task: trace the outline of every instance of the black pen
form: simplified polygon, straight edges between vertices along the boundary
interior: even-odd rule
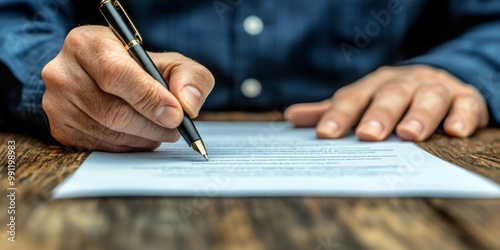
[[[118,0],[102,0],[100,6],[100,10],[112,30],[118,38],[124,44],[125,48],[131,55],[142,67],[149,74],[166,88],[169,89],[168,86],[157,68],[148,55],[142,46],[142,38],[124,9]],[[184,112],[183,120],[178,129],[178,130],[187,143],[197,152],[204,156],[207,161],[208,159],[208,155],[203,142],[197,130],[189,116]]]

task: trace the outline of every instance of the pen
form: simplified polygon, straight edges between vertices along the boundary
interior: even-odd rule
[[[121,4],[118,0],[102,0],[100,6],[100,10],[109,25],[111,29],[118,38],[124,44],[125,48],[129,53],[142,67],[149,74],[166,88],[169,89],[168,86],[157,68],[142,46],[143,41],[141,36]],[[191,147],[208,161],[208,155],[203,142],[197,130],[189,116],[184,111],[184,116],[182,122],[177,129],[188,144]]]

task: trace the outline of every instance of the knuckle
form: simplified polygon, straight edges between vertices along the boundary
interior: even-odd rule
[[[346,86],[341,88],[334,93],[333,98],[336,99],[344,101],[348,101],[356,103],[363,101],[364,98],[356,91],[352,88],[350,86]]]
[[[101,53],[97,57],[97,61],[101,66],[99,73],[99,80],[97,81],[101,89],[106,92],[114,94],[118,92],[123,86],[123,78],[127,76],[126,72],[129,72],[131,65],[123,61],[122,57],[111,53]]]
[[[486,113],[486,107],[485,103],[471,96],[462,96],[462,97],[456,100],[455,103],[454,107],[454,111],[458,112],[462,114],[478,114],[485,110]]]
[[[428,95],[436,96],[437,97],[441,99],[449,99],[451,96],[451,94],[449,90],[444,86],[440,84],[434,84],[432,85],[425,85],[427,86],[423,87],[423,91]]]
[[[115,99],[107,108],[104,113],[103,121],[103,125],[115,131],[122,131],[132,124],[134,113],[125,102],[120,99]]]
[[[381,121],[383,122],[381,123],[388,123],[391,121],[397,120],[397,113],[396,113],[388,108],[383,106],[378,106],[374,107],[370,107],[368,112],[363,115],[363,120],[367,121],[370,120],[375,119]]]
[[[41,72],[41,76],[44,81],[49,83],[55,80],[57,75],[55,72],[57,72],[57,68],[54,60],[51,61],[44,66]]]
[[[67,140],[68,131],[66,130],[68,129],[63,126],[51,125],[50,127],[50,131],[52,135],[53,138],[64,145],[70,145],[69,140]]]
[[[57,108],[56,108],[47,92],[45,92],[42,98],[42,107],[48,118],[50,118],[52,115],[53,114],[58,112]]]
[[[410,94],[408,89],[405,85],[398,82],[398,83],[392,82],[394,83],[391,83],[387,84],[380,89],[379,94],[384,96],[399,97],[408,97]]]
[[[441,71],[440,69],[426,65],[414,65],[409,67],[413,68],[412,69],[412,73],[415,74],[420,75],[424,75],[435,74]]]
[[[157,85],[155,84],[151,84],[146,86],[146,88],[142,93],[138,94],[137,98],[131,105],[138,109],[147,113],[154,113],[156,109],[160,104],[162,99],[160,95],[161,95],[159,91],[157,91]]]
[[[469,84],[464,84],[462,88],[462,92],[463,94],[478,97],[483,98],[480,92],[473,86]]]
[[[419,79],[432,79],[436,82],[440,82],[442,83],[449,82],[450,80],[450,74],[446,71],[442,69],[438,68],[428,65],[414,65],[416,66],[412,66],[411,74],[414,78]]]
[[[86,47],[89,42],[89,41],[93,41],[94,39],[93,35],[88,32],[85,26],[82,27],[78,27],[71,30],[66,37],[65,41],[64,42],[64,48],[66,49],[70,49],[76,51],[80,51]]]
[[[475,114],[479,112],[480,110],[480,106],[476,101],[472,100],[468,100],[468,101],[461,102],[459,106],[458,104],[458,109],[463,113],[470,113]]]
[[[393,75],[394,71],[394,67],[388,66],[381,66],[383,67],[379,67],[376,71],[375,69],[374,74],[380,77],[388,77]]]
[[[64,76],[61,75],[60,72],[65,71],[60,67],[60,63],[55,59],[54,59],[44,66],[44,67],[41,72],[41,77],[45,85],[47,91],[49,91],[53,89],[57,90],[58,89],[65,89],[69,86],[69,82],[64,79]]]
[[[191,65],[190,67],[191,71],[195,77],[193,80],[195,84],[204,83],[199,87],[203,88],[204,92],[204,93],[208,93],[212,90],[215,85],[215,79],[214,77],[208,69],[204,66],[200,64],[194,62],[192,67]]]

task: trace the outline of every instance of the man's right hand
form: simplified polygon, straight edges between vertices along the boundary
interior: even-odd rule
[[[138,150],[150,150],[159,146],[161,142],[174,142],[180,137],[176,127],[182,122],[183,110],[191,117],[196,117],[201,107],[214,85],[214,79],[211,73],[203,66],[188,58],[176,53],[148,53],[169,85],[169,91],[142,69],[140,65],[132,58],[109,28],[102,26],[83,26],[72,30],[67,36],[60,53],[43,68],[42,75],[46,88],[42,103],[49,120],[51,132],[54,138],[64,145],[87,149],[119,152]]]

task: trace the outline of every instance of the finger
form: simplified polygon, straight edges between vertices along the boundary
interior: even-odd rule
[[[432,134],[443,119],[451,104],[452,93],[442,85],[436,84],[427,84],[417,89],[411,105],[407,113],[397,127],[396,132],[399,137],[405,140],[420,141],[424,140]]]
[[[337,138],[346,134],[359,120],[362,114],[370,102],[373,94],[383,83],[394,77],[397,71],[389,67],[382,67],[374,72],[364,77],[352,84],[338,90],[331,99],[330,109],[326,111],[318,123],[316,130],[317,136],[320,138]]]
[[[140,114],[122,99],[102,91],[88,74],[77,64],[71,64],[72,60],[64,60],[67,63],[53,62],[51,69],[69,73],[58,76],[64,79],[53,80],[47,86],[48,90],[45,94],[57,93],[64,91],[64,95],[69,95],[70,101],[65,107],[74,109],[64,112],[68,115],[78,111],[78,115],[70,119],[66,118],[63,122],[68,123],[74,120],[80,122],[77,124],[70,124],[83,130],[94,123],[98,122],[109,131],[101,131],[100,136],[107,136],[113,138],[117,138],[119,132],[140,137],[154,141],[172,142],[178,139],[179,135],[176,129],[168,129],[158,125]],[[52,97],[52,100],[62,100],[69,97]],[[89,115],[89,119],[82,120],[81,117]],[[108,140],[108,142],[113,143],[113,141]],[[86,133],[92,133],[87,130]]]
[[[406,83],[394,79],[391,83],[387,83],[376,92],[368,108],[365,112],[356,130],[356,134],[360,140],[369,141],[378,141],[386,139],[393,130],[396,124],[400,119],[410,104],[415,84],[406,82]]]
[[[87,114],[94,120],[100,123],[102,127],[115,132],[119,132],[155,141],[170,142],[178,141],[179,135],[177,129],[170,129],[157,125],[139,113],[127,103],[121,99],[106,93],[96,87],[90,96],[85,95],[80,97],[76,102],[76,104],[82,111],[82,113]]]
[[[72,53],[77,59],[80,64],[96,82],[102,90],[113,95],[118,96],[124,100],[140,113],[152,121],[168,128],[176,128],[180,123],[183,116],[183,112],[180,104],[176,98],[169,91],[143,70],[139,64],[133,60],[128,53],[108,28],[99,26],[93,26],[91,34],[87,25],[86,29],[73,29],[68,35],[66,39],[64,48],[68,48],[66,53]]]
[[[472,91],[472,92],[456,97],[453,103],[450,111],[444,123],[444,130],[448,135],[460,137],[467,137],[473,134],[476,129],[488,125],[488,112],[486,104],[481,95],[476,91]]]
[[[61,143],[66,146],[93,150],[112,152],[118,152],[141,151],[148,151],[153,150],[159,146],[159,143],[145,147],[139,147],[124,145],[119,145],[107,142],[97,138],[90,134],[83,133],[81,131],[69,126],[65,126],[59,129],[61,132],[57,132],[57,130],[52,130],[52,133],[55,139]],[[58,133],[62,133],[65,135],[71,135],[71,137],[58,137]]]
[[[171,93],[173,93],[180,102],[184,110],[191,117],[196,117],[207,97],[213,88],[215,83],[214,77],[207,68],[196,62],[178,53],[150,53],[151,57],[155,63],[165,79],[167,79]]]
[[[124,134],[134,135],[134,136],[155,141],[170,142],[174,142],[178,140],[180,135],[177,129],[170,129],[162,127],[152,122],[140,114],[127,103],[121,99],[111,96],[102,98],[103,108],[97,108],[92,111],[88,109],[82,112],[98,118],[99,125],[107,130]]]
[[[354,86],[349,86],[341,89],[335,93],[331,100],[330,108],[326,112],[321,118],[316,128],[316,133],[319,138],[337,138],[346,134],[354,125],[358,120],[370,101],[371,93],[367,91],[364,91]]]
[[[97,138],[101,141],[114,145],[119,145],[128,146],[133,148],[146,149],[155,148],[162,142],[122,132],[115,131],[108,128],[95,121],[89,116],[83,113],[79,113],[79,118],[69,119],[65,124],[87,135],[92,135],[92,137]],[[174,131],[176,133],[171,133],[170,138],[166,141],[177,141],[180,136],[178,132]]]
[[[308,103],[296,104],[291,106],[285,110],[284,115],[285,119],[297,127],[311,127],[316,125],[325,112],[329,109],[331,104],[330,100],[325,100],[325,101],[314,103]]]
[[[125,146],[129,148],[134,148],[146,150],[154,148],[158,146],[159,142],[119,132],[113,131],[103,126],[84,113],[78,110],[78,108],[70,103],[57,103],[50,101],[54,99],[50,93],[43,96],[43,106],[48,116],[52,134],[55,139],[66,145],[76,145],[89,149],[96,149],[95,145],[91,144],[86,141],[85,147],[81,142],[77,141],[82,139],[84,134],[88,137],[99,138],[99,142],[104,142],[107,144],[119,146]],[[53,112],[57,110],[59,112]]]

